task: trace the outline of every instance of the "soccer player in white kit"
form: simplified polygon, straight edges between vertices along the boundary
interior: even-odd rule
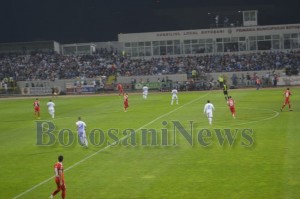
[[[81,117],[78,117],[78,121],[76,123],[78,135],[80,139],[81,144],[85,147],[88,147],[88,142],[86,136],[86,123],[81,120]]]
[[[143,99],[147,99],[148,92],[148,88],[149,87],[145,86],[141,89],[143,89]]]
[[[52,102],[51,98],[47,104],[48,110],[48,111],[52,118],[53,119],[54,119],[54,115],[55,111],[54,106],[56,105]]]
[[[173,105],[174,100],[176,100],[176,104],[178,104],[178,99],[177,92],[178,94],[177,88],[176,90],[175,88],[171,91],[172,95],[171,105]]]
[[[208,100],[204,107],[204,115],[205,113],[207,117],[210,125],[212,125],[212,122],[213,112],[215,109],[213,104]]]

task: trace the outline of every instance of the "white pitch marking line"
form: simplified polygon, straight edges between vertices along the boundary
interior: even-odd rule
[[[64,170],[67,171],[71,169],[85,161],[90,158],[98,154],[106,149],[123,140],[127,138],[130,135],[128,135],[121,138],[110,145],[107,146],[97,151],[90,155],[75,163],[66,169]],[[182,108],[183,107],[193,103],[206,96],[210,94],[211,93],[208,93],[204,95],[183,105],[167,113],[160,116],[148,123],[144,125],[136,130],[134,131],[137,131],[149,125],[166,116]],[[22,196],[30,192],[36,188],[46,183],[55,177],[53,176],[41,182],[29,189],[21,193],[13,198],[14,199],[20,198]]]
[[[279,117],[279,112],[271,109],[262,109],[248,108],[244,108],[242,109],[247,109],[262,110],[269,111],[275,113],[273,116],[264,118],[263,119],[251,121],[238,123],[233,125],[234,126],[238,126],[247,124],[256,123],[268,120],[270,120],[277,117],[278,115]],[[222,125],[217,125],[220,127],[222,127]]]
[[[271,109],[259,109],[262,110],[267,110],[271,111],[275,113],[276,114],[270,117],[264,118],[260,120],[258,120],[247,122],[242,123],[238,124],[235,125],[242,125],[246,124],[255,123],[263,121],[270,120],[278,116],[279,114],[279,112]]]

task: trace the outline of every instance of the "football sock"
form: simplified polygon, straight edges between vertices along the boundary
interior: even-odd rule
[[[209,122],[209,124],[212,124],[212,118],[208,118]]]

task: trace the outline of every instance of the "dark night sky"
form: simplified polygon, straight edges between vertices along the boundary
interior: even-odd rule
[[[258,21],[259,25],[300,23],[299,0],[232,0],[228,1],[222,0],[7,0],[0,3],[0,43],[9,42],[42,41],[40,40],[55,40],[61,43],[116,41],[118,33],[130,33],[195,29],[208,28],[213,16],[206,13],[216,13],[221,16],[226,16],[234,23],[239,16],[238,10],[258,10]]]

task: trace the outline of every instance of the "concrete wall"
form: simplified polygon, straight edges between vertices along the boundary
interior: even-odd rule
[[[22,94],[27,95],[37,95],[40,91],[41,93],[42,94],[50,94],[51,92],[51,88],[57,88],[59,92],[66,92],[67,85],[69,85],[80,84],[78,83],[84,80],[78,79],[68,79],[51,81],[47,80],[39,80],[25,81],[21,81],[17,82],[18,85],[21,90]],[[174,81],[181,81],[179,82],[187,81],[187,75],[185,74],[177,74],[175,75],[169,75],[147,76],[138,76],[122,77],[118,77],[117,80],[118,83],[131,83],[132,78],[136,78],[136,83],[145,82],[149,81],[150,82],[158,82],[158,79],[162,80],[163,78],[166,80],[168,79]],[[101,77],[97,78],[85,78],[84,81],[89,85],[92,85],[95,80],[97,80],[96,81],[101,79]]]
[[[74,85],[75,83],[79,84],[78,83],[83,80],[77,79],[68,79],[51,81],[45,80],[23,81],[19,81],[18,84],[22,92],[22,94],[27,95],[50,94],[52,87],[57,88],[59,92],[66,92],[67,85]],[[249,73],[251,78],[255,72],[260,79],[267,74],[270,74],[271,78],[274,73],[282,77],[280,80],[278,85],[283,85],[287,82],[285,74],[282,70],[278,70],[274,71],[269,70],[267,71],[258,71],[242,72],[210,73],[209,75],[212,77],[214,85],[218,85],[217,81],[219,76],[222,75],[227,79],[227,83],[230,87],[232,84],[232,77],[235,73],[238,79],[238,86],[246,86],[246,79],[242,80],[242,76],[246,77],[246,74]],[[131,83],[132,79],[136,79],[136,83],[149,82],[155,82],[162,81],[163,78],[165,81],[168,79],[174,82],[184,82],[188,80],[187,74],[177,74],[173,75],[166,75],[144,76],[132,76],[118,77],[116,83],[122,83],[126,84]],[[89,78],[84,79],[88,85],[92,85],[94,80],[99,80],[102,78],[94,78],[96,79]],[[29,93],[30,88],[34,88]]]
[[[128,76],[118,77],[117,80],[118,83],[131,83],[131,80],[134,79],[135,79],[137,83],[148,82],[155,82],[162,81],[164,78],[165,82],[167,79],[174,81],[173,82],[179,81],[180,82],[187,81],[187,75],[185,74],[175,74],[173,75],[157,75],[139,76]]]
[[[252,78],[255,73],[261,80],[262,78],[267,76],[268,73],[271,79],[273,75],[273,74],[277,74],[279,76],[285,76],[285,74],[283,70],[265,70],[263,71],[250,71],[232,72],[212,73],[210,74],[213,78],[216,83],[220,75],[225,76],[225,79],[227,79],[227,84],[230,85],[228,86],[233,85],[232,78],[234,74],[235,74],[238,80],[238,85],[236,86],[245,86],[246,82],[246,76],[248,72]],[[244,74],[244,80],[242,83],[242,78]]]

